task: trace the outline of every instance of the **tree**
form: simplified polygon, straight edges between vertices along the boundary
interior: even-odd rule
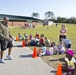
[[[47,20],[49,18],[53,19],[54,15],[54,13],[50,11],[46,12],[44,13],[46,14],[44,14]]]
[[[39,18],[39,13],[37,12],[35,13],[34,11],[32,14],[32,17],[37,18]]]
[[[60,23],[67,23],[67,18],[63,17],[57,17],[57,22]]]

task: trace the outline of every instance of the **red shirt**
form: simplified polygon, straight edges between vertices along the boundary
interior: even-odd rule
[[[39,34],[36,34],[36,37],[39,38]]]
[[[44,39],[42,37],[40,40],[41,43],[44,43]]]

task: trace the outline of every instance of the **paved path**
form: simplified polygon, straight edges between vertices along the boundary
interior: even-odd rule
[[[4,58],[6,61],[6,63],[4,64],[0,63],[0,75],[55,75],[55,74],[51,72],[55,70],[52,68],[39,57],[35,58],[33,58],[31,57],[32,51],[27,47],[13,47],[12,55],[14,59],[12,60],[10,60],[6,59],[7,52],[8,50],[5,51]],[[22,43],[18,42],[15,42],[15,45],[19,45]]]

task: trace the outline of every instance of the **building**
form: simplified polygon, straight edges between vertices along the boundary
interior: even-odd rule
[[[0,14],[0,21],[2,21],[4,17],[8,17],[9,19],[8,25],[9,24],[11,26],[16,26],[20,25],[23,26],[28,23],[32,23],[33,25],[37,25],[37,23],[41,23],[43,21],[40,19],[35,18],[31,17],[21,16],[12,15]]]
[[[54,25],[54,21],[46,20],[46,19],[43,21],[43,25],[48,25],[49,26]]]

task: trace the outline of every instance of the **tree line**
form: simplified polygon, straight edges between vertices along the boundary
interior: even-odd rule
[[[67,18],[58,16],[57,18],[56,18],[54,13],[50,11],[48,11],[44,13],[45,18],[44,19],[51,21],[53,21],[57,23],[76,23],[76,18],[74,17]],[[40,16],[38,12],[33,12],[31,16],[35,18],[39,18]]]

